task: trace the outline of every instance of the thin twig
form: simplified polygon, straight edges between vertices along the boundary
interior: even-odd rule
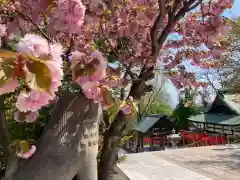
[[[152,96],[148,99],[147,105],[145,107],[143,111],[140,115],[139,118],[140,116],[139,120],[140,119],[148,112],[150,106],[162,90],[162,88],[163,88],[166,81],[165,77],[164,80],[164,81],[158,89],[154,97],[153,94],[155,92],[152,92]]]
[[[117,50],[113,47],[107,36],[105,35],[101,22],[100,25],[100,31],[102,35],[107,42],[111,50],[117,58],[118,58],[118,54]],[[131,66],[128,66],[122,62],[120,61],[122,60],[118,59],[119,61],[125,68],[128,75],[133,79],[134,79],[138,76],[136,74],[131,71]]]
[[[15,12],[19,14],[22,18],[26,20],[30,20],[30,21],[36,28],[41,34],[42,36],[46,38],[49,42],[53,42],[53,40],[39,27],[34,21],[31,17],[32,16],[26,15],[24,14],[19,11],[15,10]]]
[[[237,27],[240,27],[240,25],[235,22],[232,20],[224,16],[223,17],[223,18],[232,24]]]

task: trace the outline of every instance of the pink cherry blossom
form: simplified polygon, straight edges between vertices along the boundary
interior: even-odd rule
[[[29,159],[31,157],[33,157],[31,156],[35,153],[36,149],[36,146],[34,145],[33,144],[28,152],[17,152],[17,156],[20,158],[25,159]]]
[[[91,53],[91,57],[98,60],[98,63],[95,68],[95,72],[91,75],[86,75],[78,77],[77,77],[75,81],[81,86],[86,97],[90,99],[98,100],[102,99],[101,90],[99,87],[99,84],[106,76],[107,61],[105,61],[101,53],[97,51],[93,51],[95,52]],[[80,53],[77,53],[78,57],[81,55]]]
[[[38,57],[44,54],[48,54],[49,52],[49,45],[46,39],[45,39],[40,36],[33,34],[26,34],[23,38],[22,37],[16,46],[17,51],[20,52],[30,55],[32,55]]]
[[[107,61],[105,61],[102,55],[103,54],[98,51],[93,51],[95,52],[91,53],[91,57],[92,57],[98,60],[99,61],[99,65],[101,68],[102,69],[106,69],[107,67]]]
[[[62,62],[63,63],[61,55],[62,55],[64,50],[61,44],[57,43],[53,44],[50,44],[50,50],[49,48],[51,56],[53,61],[60,65],[61,66],[62,66]]]
[[[29,112],[26,116],[26,120],[25,121],[29,123],[34,122],[36,121],[38,114],[37,112]]]
[[[91,81],[99,81],[103,80],[106,76],[106,70],[104,69],[100,66],[98,66],[95,71],[93,75],[90,77]]]
[[[130,104],[125,104],[127,105],[124,105],[121,109],[124,114],[128,115],[132,113],[132,109]]]
[[[52,80],[55,81],[60,81],[62,78],[63,74],[63,70],[60,65],[56,63],[53,61],[47,61],[46,64],[50,71],[52,76]]]
[[[88,99],[98,99],[101,95],[101,89],[99,87],[98,83],[90,81],[83,83],[81,86],[83,90],[83,92]]]
[[[86,82],[91,81],[91,77],[87,75],[83,75],[85,76],[80,76],[75,80],[77,84],[79,84],[80,85],[85,83]]]
[[[30,111],[35,112],[39,110],[42,107],[48,104],[50,99],[51,101],[54,97],[45,92],[31,91],[29,93],[25,92],[21,92],[18,97],[17,99],[16,106],[18,110],[22,112],[26,112]]]
[[[98,60],[98,64],[95,68],[95,72],[91,75],[84,75],[76,78],[76,82],[81,85],[81,84],[86,82],[88,81],[99,82],[105,78],[106,76],[107,61],[105,60],[104,59],[101,53],[97,51],[93,51],[95,52],[91,53],[91,57]],[[74,65],[76,65],[76,61],[82,60],[80,59],[85,55],[79,52],[74,52],[73,56],[71,57],[73,58],[72,63]]]
[[[20,111],[15,111],[14,116],[14,120],[18,122],[21,122],[19,115],[20,117]]]
[[[2,24],[1,24],[0,25],[0,37],[2,37],[6,35],[6,28],[7,30],[6,25]]]
[[[9,79],[11,80],[7,80],[9,81],[1,87],[0,88],[0,95],[7,93],[14,92],[19,86],[20,88],[20,85],[17,79]]]
[[[70,57],[71,63],[79,62],[82,61],[84,56],[86,56],[86,54],[78,51],[73,51],[71,54],[71,59]]]
[[[59,86],[61,86],[62,82],[61,84],[61,80],[63,75],[63,70],[61,66],[57,63],[53,61],[49,61],[47,62],[46,63],[46,64],[48,67],[50,71],[52,76],[52,80],[51,89],[52,93],[56,92],[57,91]]]
[[[24,117],[25,117],[24,119],[20,119],[20,113],[23,113],[17,110],[14,114],[14,120],[18,122],[24,122],[31,123],[36,121],[38,114],[37,112],[29,112],[25,113]]]
[[[81,0],[58,0],[56,9],[53,14],[50,23],[50,27],[51,31],[62,31],[70,33],[77,34],[81,33],[81,28],[84,22],[85,10],[86,9],[84,5],[82,4]]]

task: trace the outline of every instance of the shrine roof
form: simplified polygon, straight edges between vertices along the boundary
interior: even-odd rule
[[[213,124],[226,125],[240,125],[240,116],[230,115],[222,114],[218,113],[220,114],[208,114],[204,113],[206,114],[202,114],[190,117],[189,120],[196,122]]]
[[[133,129],[140,132],[144,133],[146,132],[158,122],[159,120],[171,122],[171,118],[165,115],[153,114],[152,115],[148,115],[143,118]]]
[[[198,122],[215,124],[228,125],[240,125],[240,94],[235,94],[230,92],[226,90],[220,90],[218,94],[216,96],[210,108],[204,113],[199,115],[193,116],[192,116],[188,119],[191,121]]]

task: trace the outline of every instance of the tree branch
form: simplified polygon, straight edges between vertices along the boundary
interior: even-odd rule
[[[163,48],[162,47],[169,34],[173,29],[178,21],[185,16],[185,14],[191,10],[190,7],[196,0],[190,0],[189,2],[184,5],[184,7],[179,10],[175,16],[174,17],[174,12],[169,12],[168,15],[168,23],[164,29],[163,30],[161,34],[158,39],[159,47],[159,48]],[[198,5],[203,1],[201,0],[199,2],[195,4],[192,8]]]
[[[109,116],[107,111],[103,111],[103,120],[106,127],[106,129],[108,129],[110,124],[110,121]]]
[[[107,42],[108,45],[116,58],[118,58],[118,53],[116,49],[111,45],[111,43],[106,35],[105,36],[104,30],[101,23],[100,24],[100,32],[103,37]],[[137,75],[130,70],[130,67],[132,66],[128,66],[122,62],[120,61],[122,60],[118,59],[122,64],[125,68],[128,75],[133,79],[137,78]]]
[[[23,19],[28,21],[28,20],[34,25],[41,35],[45,38],[50,42],[54,42],[53,41],[41,28],[41,27],[38,26],[34,21],[31,16],[23,14],[22,12],[15,10],[16,13],[20,15]]]
[[[152,92],[152,94],[149,98],[147,103],[142,112],[141,114],[139,111],[139,116],[138,116],[140,120],[142,119],[149,110],[150,105],[151,105],[156,98],[162,90],[166,81],[165,77],[163,80],[163,83],[161,83],[161,86],[160,86],[154,96],[154,92]]]
[[[198,6],[203,2],[203,0],[199,0],[199,2],[197,2],[193,5],[190,7],[189,6],[189,11],[193,10],[194,9]]]
[[[150,35],[151,33],[152,49],[152,55],[155,60],[158,55],[159,51],[159,48],[160,50],[159,44],[157,40],[159,32],[159,30],[163,25],[164,19],[166,15],[166,10],[165,6],[166,4],[165,0],[158,0],[159,8],[159,13],[157,17],[151,30],[151,31]]]

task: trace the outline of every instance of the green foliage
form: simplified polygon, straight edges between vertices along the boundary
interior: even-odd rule
[[[229,20],[232,29],[229,32],[227,37],[229,45],[228,44],[229,51],[226,57],[224,62],[224,66],[219,69],[218,68],[220,80],[222,87],[227,89],[231,89],[232,92],[239,93],[240,91],[240,85],[239,80],[240,74],[240,67],[239,69],[240,61],[239,62],[240,56],[239,57],[240,48],[240,18],[237,18],[237,20],[233,22]]]
[[[17,93],[6,94],[4,104],[5,110],[6,120],[10,137],[11,138],[12,146],[13,147],[20,142],[26,142],[23,140],[26,140],[31,143],[35,142],[40,136],[43,130],[44,126],[49,120],[50,117],[52,113],[52,106],[42,108],[40,112],[39,110],[39,115],[37,121],[33,123],[19,123],[14,120],[13,117],[15,109],[15,104],[14,102],[17,95]],[[6,164],[5,160],[3,157],[1,143],[0,145],[0,177],[4,175],[5,168],[6,168],[5,164]],[[25,143],[22,143],[24,149],[27,147]]]
[[[127,156],[125,155],[123,155],[119,157],[117,161],[117,163],[121,163],[127,160]]]
[[[14,52],[2,50],[0,50],[0,67],[1,65],[0,74],[0,87],[1,87],[8,82],[8,81],[13,75],[16,70],[16,67],[14,67],[14,61],[16,57]]]
[[[120,144],[123,145],[124,145],[125,142],[132,138],[133,138],[133,133],[127,133],[121,140]]]
[[[130,43],[130,40],[128,38],[124,37],[118,37],[117,39],[117,43],[116,50],[120,53],[125,53],[129,51],[129,48],[128,47]]]
[[[93,47],[96,51],[97,49],[99,50],[105,54],[106,54],[108,58],[108,62],[113,63],[119,63],[119,60],[115,57],[120,54],[127,53],[129,50],[128,46],[129,48],[130,40],[128,38],[122,37],[118,37],[116,41],[116,47],[112,47],[107,40],[103,39],[96,39],[95,38]]]
[[[119,111],[119,106],[115,105],[117,106],[113,106],[108,109],[108,111],[109,123],[113,122],[113,121],[117,115],[117,114]]]
[[[169,95],[163,90],[165,89],[154,88],[156,89],[152,92],[143,97],[139,104],[139,115],[138,120],[142,119],[143,116],[151,114],[158,114],[167,115],[171,115],[173,111],[172,107],[170,106],[168,102],[169,100]]]
[[[171,115],[173,111],[172,107],[169,105],[165,103],[166,104],[159,103],[155,103],[157,102],[150,104],[148,109],[146,113],[146,115],[151,114],[158,114],[167,115]]]
[[[178,106],[174,109],[172,116],[176,119],[178,127],[181,129],[188,130],[189,128],[188,118],[191,116],[197,115],[201,113],[202,111],[203,113],[203,107],[195,104],[191,105],[193,106],[185,107],[184,105],[181,101]]]
[[[233,23],[232,24],[232,30],[230,31],[230,35],[239,36],[240,32],[240,17],[238,17],[236,21]]]

